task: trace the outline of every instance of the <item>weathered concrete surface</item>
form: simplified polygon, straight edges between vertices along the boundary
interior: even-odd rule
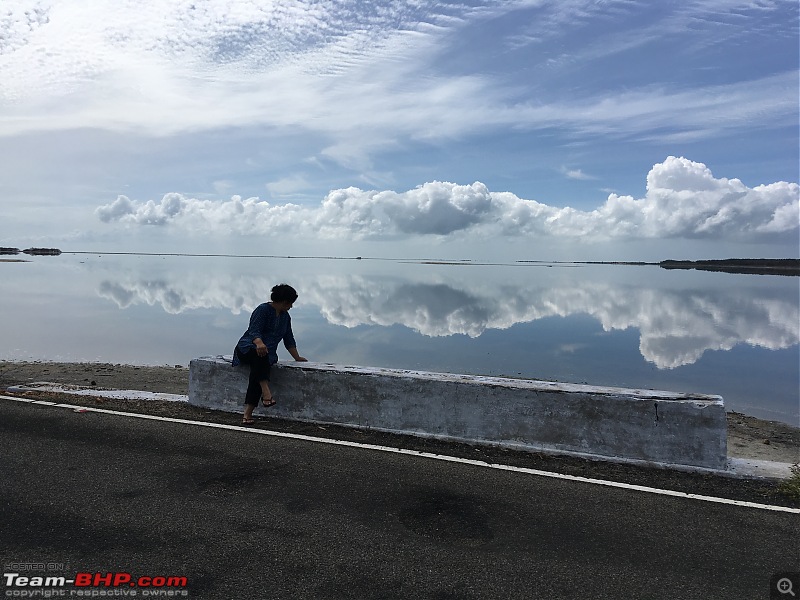
[[[527,448],[723,470],[727,461],[726,419],[722,397],[537,381],[311,363],[280,363],[274,367],[271,387],[278,404],[263,413],[276,417],[376,429]],[[201,357],[190,362],[189,401],[194,405],[241,413],[249,367],[231,368],[229,357]]]

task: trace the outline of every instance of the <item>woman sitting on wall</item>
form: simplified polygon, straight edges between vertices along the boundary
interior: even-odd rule
[[[261,304],[252,313],[247,331],[241,337],[234,351],[232,365],[246,364],[250,365],[250,374],[249,383],[245,398],[245,407],[242,423],[248,425],[256,423],[251,414],[260,401],[264,407],[274,406],[275,402],[269,386],[271,365],[278,362],[277,345],[282,340],[287,350],[296,361],[304,362],[308,360],[299,355],[291,328],[291,319],[288,312],[292,307],[298,296],[294,288],[284,283],[271,288],[271,302]]]

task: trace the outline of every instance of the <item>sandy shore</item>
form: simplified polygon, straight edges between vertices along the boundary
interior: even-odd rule
[[[43,381],[111,389],[136,390],[184,395],[188,393],[188,368],[179,365],[173,366],[166,365],[157,367],[94,363],[12,362],[0,360],[0,390],[10,386]],[[800,429],[779,422],[765,421],[737,413],[728,413],[728,457],[795,463],[800,462]],[[159,414],[173,409],[178,417],[181,407],[159,407]]]

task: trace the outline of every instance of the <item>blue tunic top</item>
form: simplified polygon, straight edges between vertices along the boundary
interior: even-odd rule
[[[270,364],[275,364],[278,360],[277,349],[278,343],[282,340],[287,349],[296,348],[296,344],[292,331],[290,314],[286,311],[279,314],[269,303],[264,303],[255,308],[251,316],[248,329],[242,336],[235,347],[242,355],[255,348],[254,339],[259,338],[268,348]],[[238,366],[240,362],[236,352],[233,353],[232,366]]]

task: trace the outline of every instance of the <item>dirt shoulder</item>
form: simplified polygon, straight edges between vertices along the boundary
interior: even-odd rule
[[[167,365],[159,367],[97,363],[20,362],[0,361],[0,388],[40,381],[105,388],[127,390],[136,390],[188,395],[188,368],[180,365],[171,366]]]
[[[42,381],[112,389],[133,390],[188,395],[188,368],[180,365],[143,366],[95,363],[19,362],[0,361],[0,391],[10,386]],[[800,429],[783,423],[763,420],[737,413],[728,413],[728,457],[791,463],[800,462]],[[174,412],[174,417],[187,418],[182,407],[171,407],[167,406],[159,408],[159,413]]]

